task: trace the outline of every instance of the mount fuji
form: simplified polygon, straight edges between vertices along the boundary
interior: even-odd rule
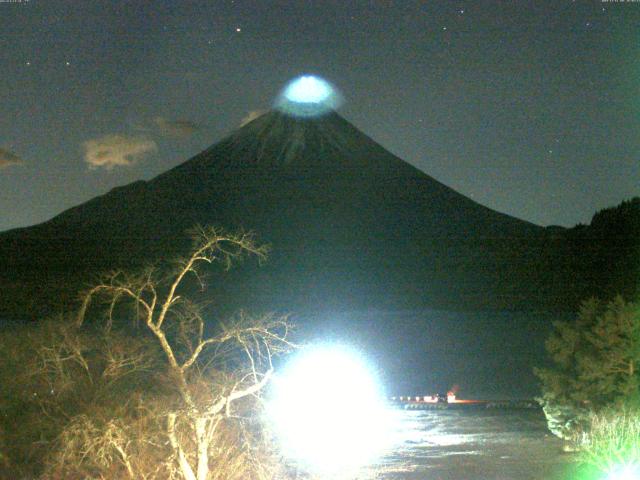
[[[153,260],[171,258],[187,248],[185,231],[196,224],[220,226],[228,230],[250,230],[273,248],[267,264],[259,269],[249,264],[241,266],[212,288],[230,305],[253,304],[269,308],[314,308],[333,304],[336,308],[438,306],[456,309],[511,308],[544,302],[553,288],[538,274],[543,248],[551,234],[546,229],[489,209],[454,191],[386,150],[333,110],[314,116],[296,116],[276,108],[232,132],[229,136],[182,164],[149,181],[139,181],[118,188],[64,212],[42,224],[0,234],[1,269],[4,295],[3,308],[35,311],[71,304],[78,289],[90,282],[99,272],[116,268],[131,269]]]

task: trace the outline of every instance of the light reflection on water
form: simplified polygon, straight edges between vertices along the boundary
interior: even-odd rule
[[[431,411],[410,411],[398,410],[394,412],[395,419],[392,446],[385,455],[358,475],[357,479],[418,480],[551,480],[559,477],[561,470],[571,462],[571,457],[561,452],[561,442],[547,431],[543,414],[536,410],[494,410],[475,407],[467,409],[447,409]]]

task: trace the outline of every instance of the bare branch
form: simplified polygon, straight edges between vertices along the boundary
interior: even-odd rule
[[[169,413],[167,417],[167,434],[172,447],[177,453],[179,465],[183,476],[187,480],[198,480],[195,475],[191,466],[188,461],[184,452],[177,438],[175,426],[176,426],[176,413]]]
[[[82,326],[94,296],[107,302],[108,331],[113,327],[118,304],[131,301],[136,310],[136,322],[140,318],[161,349],[167,375],[162,376],[169,387],[168,398],[158,401],[156,408],[162,418],[161,436],[170,455],[155,465],[160,477],[193,480],[248,478],[243,473],[250,467],[242,450],[233,453],[230,449],[224,450],[233,462],[237,472],[230,476],[210,470],[210,457],[224,451],[217,442],[222,441],[222,432],[217,431],[222,422],[241,421],[241,417],[232,417],[232,413],[248,407],[259,408],[261,404],[251,399],[237,403],[241,398],[257,397],[273,375],[272,355],[287,351],[294,346],[289,339],[289,325],[287,319],[269,315],[253,318],[241,313],[226,327],[221,323],[217,334],[205,335],[205,322],[200,307],[189,301],[183,285],[190,274],[202,289],[205,283],[201,268],[218,262],[228,269],[232,263],[246,255],[255,255],[261,262],[266,256],[267,248],[256,244],[251,234],[230,235],[212,228],[197,227],[194,246],[190,254],[176,265],[171,274],[158,274],[159,268],[149,268],[139,275],[128,275],[122,272],[114,272],[85,293],[76,321],[76,326]],[[99,380],[109,388],[118,380],[151,368],[142,352],[130,351],[126,353],[114,348],[107,348],[103,356],[104,366]],[[111,444],[111,452],[116,455],[130,477],[143,478],[139,470],[138,456],[131,460],[132,444],[119,441]],[[142,445],[151,445],[149,438],[144,436],[136,445],[143,450]],[[232,444],[239,448],[248,442],[237,437]]]

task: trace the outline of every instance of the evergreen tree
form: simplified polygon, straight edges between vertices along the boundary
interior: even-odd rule
[[[540,399],[551,431],[558,436],[570,440],[576,440],[587,427],[590,414],[599,412],[609,407],[638,406],[640,380],[639,376],[640,360],[640,305],[627,302],[620,296],[607,303],[593,299],[583,303],[576,320],[572,322],[554,322],[555,329],[545,345],[553,363],[552,368],[542,368],[534,370],[542,383],[543,395]]]

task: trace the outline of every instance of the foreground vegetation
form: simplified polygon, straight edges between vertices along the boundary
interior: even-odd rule
[[[613,472],[619,469],[640,467],[640,304],[626,301],[620,296],[609,302],[602,302],[594,299],[583,303],[578,316],[574,322],[556,322],[554,332],[545,344],[553,362],[553,367],[535,370],[542,383],[543,394],[540,399],[550,430],[556,435],[568,441],[577,452],[581,462],[606,472]]]
[[[262,419],[260,393],[273,375],[273,357],[291,349],[287,319],[270,315],[251,317],[242,313],[225,322],[206,322],[202,308],[187,299],[185,285],[191,280],[204,287],[201,267],[218,262],[227,268],[246,254],[264,258],[267,251],[247,235],[229,235],[213,229],[198,229],[191,254],[169,268],[161,264],[137,274],[113,272],[85,293],[79,314],[55,318],[3,332],[0,338],[0,356],[5,360],[0,367],[0,477],[61,479],[110,478],[206,480],[285,478],[268,429]]]
[[[636,409],[632,410],[625,409],[618,411],[612,409],[600,414],[593,414],[590,419],[589,432],[585,439],[580,445],[579,458],[585,464],[595,466],[599,471],[610,472],[623,471],[627,469],[635,469],[635,474],[640,474],[640,411]]]

